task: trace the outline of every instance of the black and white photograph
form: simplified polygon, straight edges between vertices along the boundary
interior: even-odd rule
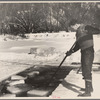
[[[0,99],[7,98],[5,99],[12,98],[32,98],[32,99],[36,98],[43,99],[41,98],[50,99],[100,99],[100,40],[100,1],[33,1],[12,1],[14,2],[6,1],[0,1]]]

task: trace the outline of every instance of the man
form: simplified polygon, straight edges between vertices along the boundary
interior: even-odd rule
[[[70,51],[66,52],[70,55],[80,49],[81,51],[81,62],[82,72],[83,78],[85,81],[85,89],[82,88],[82,90],[86,91],[82,94],[77,95],[79,96],[85,97],[87,96],[91,96],[91,92],[93,92],[92,81],[92,73],[91,73],[93,61],[94,59],[94,49],[93,38],[93,34],[99,34],[100,32],[100,30],[89,25],[85,25],[78,22],[77,20],[73,19],[74,20],[70,21],[69,26],[70,27],[76,31],[76,42],[74,48]]]

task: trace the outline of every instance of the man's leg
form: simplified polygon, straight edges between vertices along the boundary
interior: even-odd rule
[[[81,56],[82,58],[81,59],[82,67],[82,71],[83,79],[85,79],[85,90],[84,88],[85,92],[85,93],[77,95],[80,96],[91,96],[91,92],[93,91],[92,82],[92,72],[91,74],[93,60],[94,58],[94,53],[89,51],[84,51],[86,52],[83,52]]]

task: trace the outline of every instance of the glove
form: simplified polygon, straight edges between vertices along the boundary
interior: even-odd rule
[[[73,53],[70,51],[68,51],[65,53],[67,57],[68,56],[69,56]]]

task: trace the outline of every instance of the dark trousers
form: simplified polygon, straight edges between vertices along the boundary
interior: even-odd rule
[[[90,47],[90,48],[83,50],[81,50],[81,61],[82,71],[83,79],[88,80],[92,80],[92,75],[91,70],[92,72],[92,66],[94,58],[94,51],[93,47]]]

